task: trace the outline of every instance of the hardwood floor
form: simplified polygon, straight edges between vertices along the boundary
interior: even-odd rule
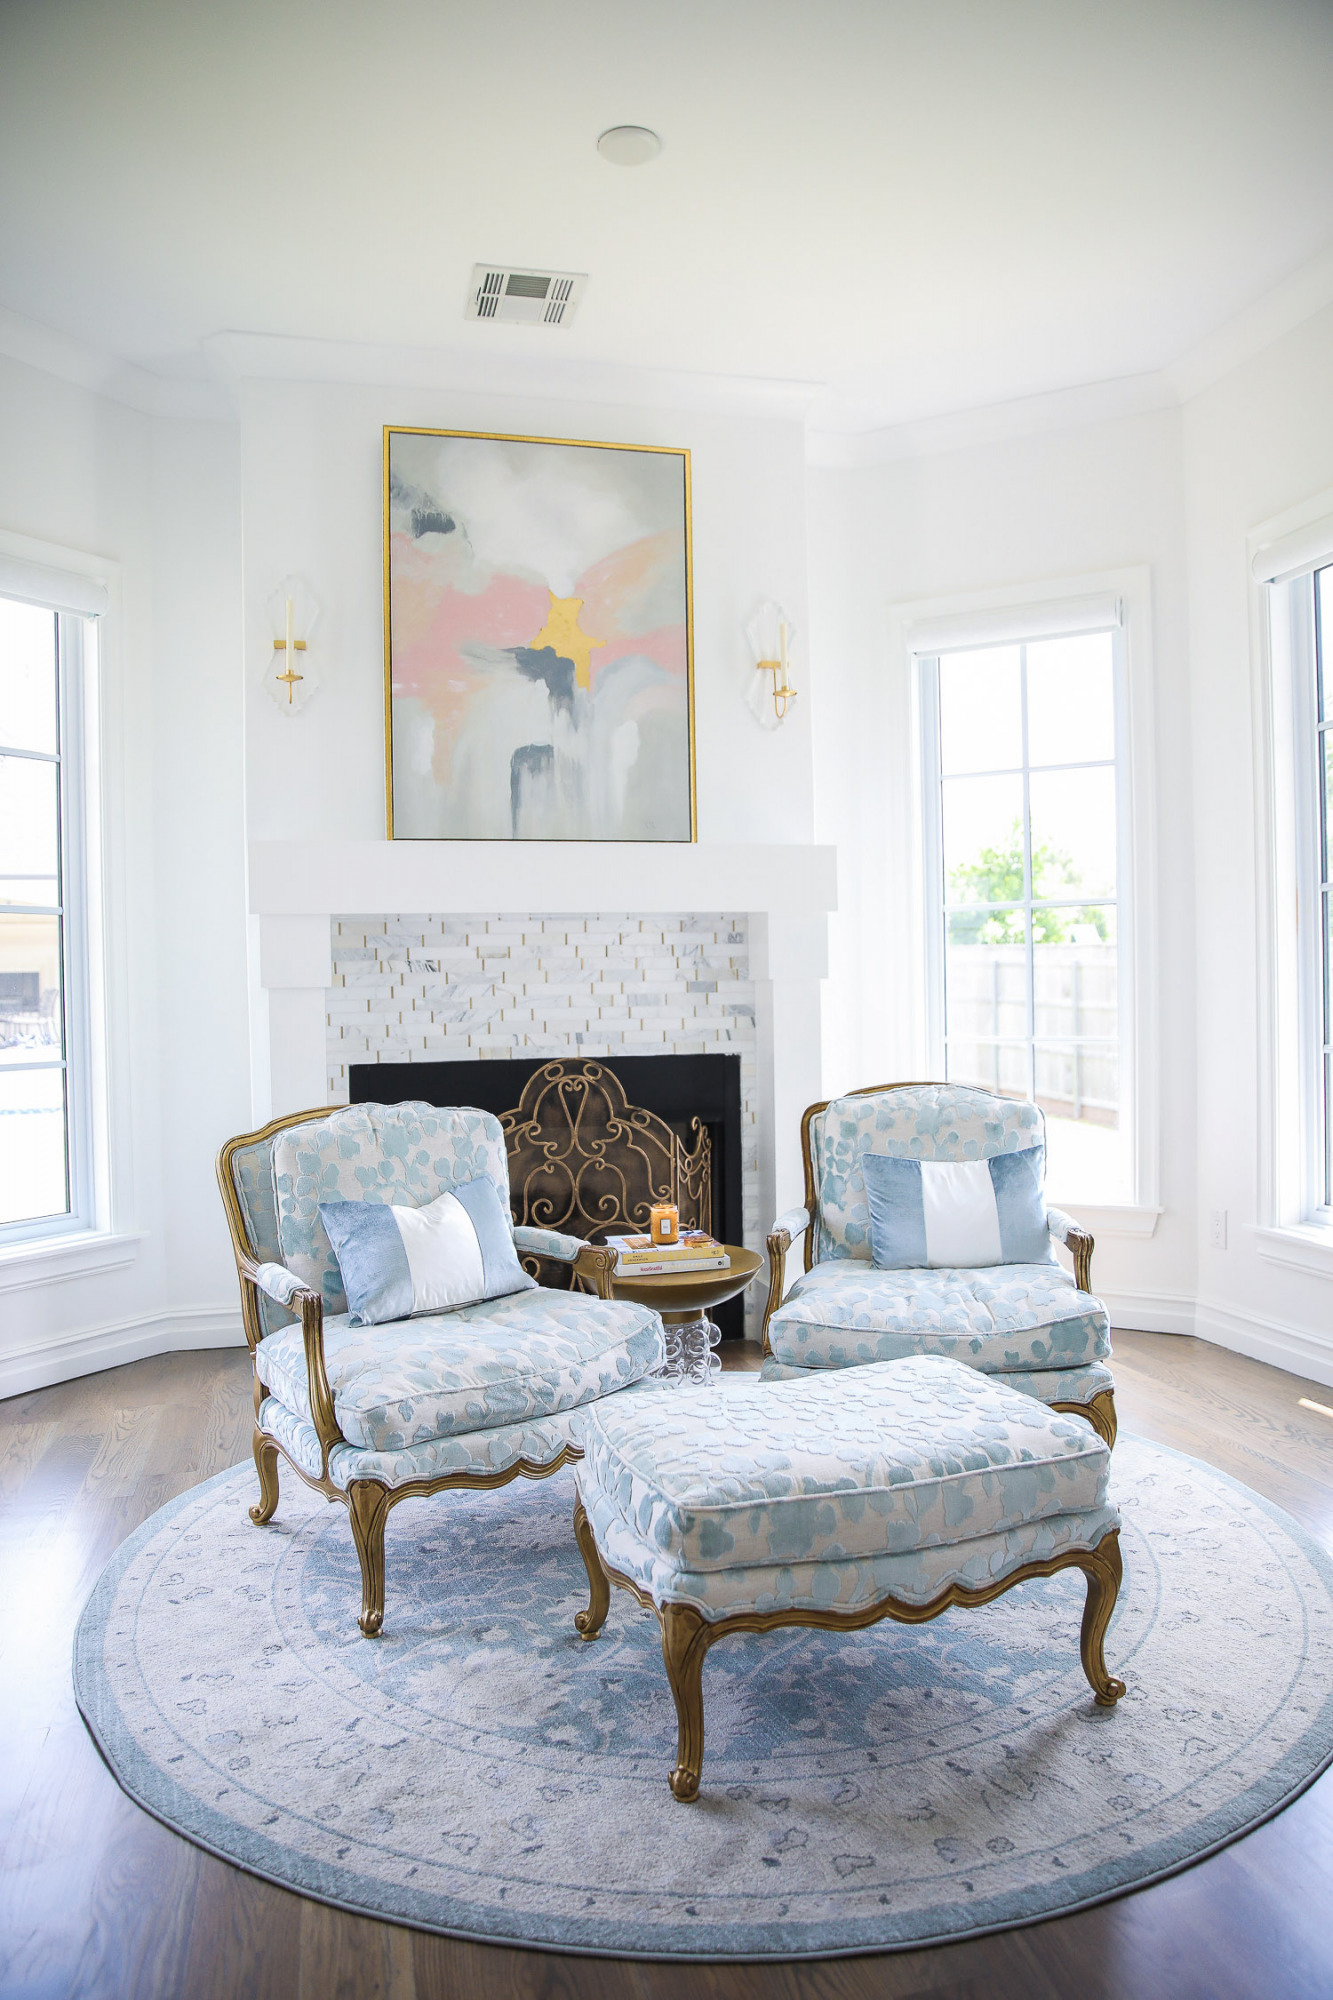
[[[1333,1772],[1267,1826],[1182,1875],[1091,1911],[968,1944],[869,1958],[734,1968],[640,1964],[464,1944],[347,1916],[256,1880],[190,1846],[129,1803],[102,1764],[73,1705],[68,1654],[76,1617],[102,1566],[122,1538],[169,1497],[248,1454],[252,1407],[246,1354],[219,1350],[148,1361],[0,1403],[0,1577],[8,1616],[0,1635],[0,1994],[7,2000],[186,1996],[196,2000],[600,2000],[926,2000],[1231,2000],[1231,1995],[1283,2000],[1333,1993]],[[1333,1546],[1333,1419],[1298,1406],[1302,1394],[1333,1407],[1333,1393],[1189,1338],[1119,1333],[1115,1343],[1121,1426],[1209,1460],[1278,1502]],[[728,1365],[755,1365],[754,1349],[727,1353]]]

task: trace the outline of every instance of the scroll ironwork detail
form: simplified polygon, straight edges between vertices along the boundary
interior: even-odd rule
[[[682,1227],[712,1230],[712,1149],[710,1133],[698,1118],[691,1119],[684,1137],[657,1114],[630,1104],[616,1074],[594,1060],[553,1060],[532,1074],[516,1107],[500,1116],[506,1139],[514,1222],[554,1230],[598,1242],[612,1233],[646,1232],[653,1203],[670,1202],[679,1208]],[[543,1282],[570,1283],[568,1268],[527,1256],[525,1266],[535,1274],[544,1262]]]

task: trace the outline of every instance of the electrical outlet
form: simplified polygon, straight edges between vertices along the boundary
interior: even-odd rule
[[[1228,1212],[1224,1209],[1215,1208],[1210,1211],[1209,1226],[1209,1244],[1213,1249],[1226,1250],[1227,1244]]]

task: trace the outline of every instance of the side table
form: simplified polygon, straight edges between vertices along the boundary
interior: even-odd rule
[[[730,1262],[725,1269],[645,1276],[613,1273],[613,1295],[657,1310],[663,1319],[667,1338],[667,1377],[704,1383],[721,1370],[720,1360],[711,1352],[721,1336],[708,1317],[708,1311],[743,1292],[761,1269],[764,1260],[756,1253],[737,1245],[723,1245]]]

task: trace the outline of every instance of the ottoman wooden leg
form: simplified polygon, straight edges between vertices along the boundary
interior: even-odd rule
[[[249,1509],[249,1517],[255,1525],[262,1525],[271,1519],[277,1508],[279,1499],[278,1454],[277,1448],[265,1434],[256,1427],[252,1441],[253,1454],[260,1487],[260,1500]]]
[[[714,1634],[707,1621],[691,1605],[667,1604],[659,1608],[664,1662],[677,1712],[678,1724],[677,1762],[667,1781],[676,1800],[690,1802],[698,1796],[704,1744],[704,1723],[702,1689],[702,1664]]]
[[[1079,1565],[1086,1573],[1087,1591],[1080,1640],[1082,1664],[1098,1705],[1112,1707],[1126,1692],[1125,1683],[1108,1674],[1103,1653],[1104,1638],[1117,1598],[1123,1572],[1118,1533],[1113,1530],[1087,1555],[1079,1557]]]
[[[581,1497],[576,1497],[574,1513],[574,1529],[577,1542],[584,1561],[589,1583],[590,1601],[588,1610],[575,1613],[575,1628],[584,1640],[595,1640],[608,1614],[610,1593],[609,1581],[602,1565],[593,1534]]]

